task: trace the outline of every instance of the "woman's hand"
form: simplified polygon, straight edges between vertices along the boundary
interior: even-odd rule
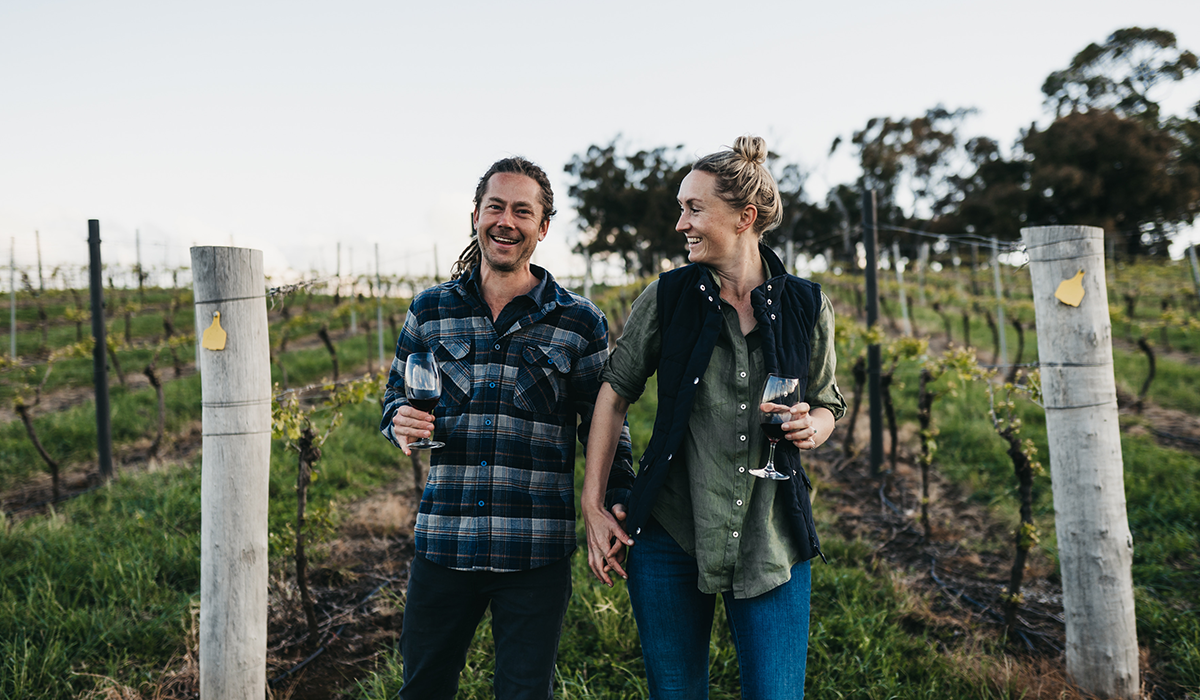
[[[614,504],[611,513],[601,507],[584,505],[583,515],[587,537],[589,567],[598,580],[612,588],[613,582],[606,572],[613,571],[623,579],[627,579],[627,575],[622,566],[625,554],[624,547],[633,545],[633,541],[625,532],[620,523],[626,519],[626,512],[623,504]]]
[[[393,432],[406,456],[411,454],[411,450],[408,446],[409,443],[424,438],[431,437],[434,426],[434,415],[420,411],[408,405],[401,405],[392,419]]]
[[[627,517],[623,503],[614,505],[611,513],[604,508],[605,490],[629,402],[621,398],[606,381],[601,385],[596,399],[587,446],[584,483],[581,496],[581,509],[586,528],[589,567],[598,580],[611,587],[613,583],[607,572],[614,571],[624,579],[628,576],[622,567],[624,547],[633,545],[633,541],[625,532],[620,523]]]
[[[828,440],[834,426],[834,416],[829,409],[822,407],[811,410],[809,404],[804,401],[789,408],[792,417],[786,422],[782,426],[786,438],[801,450],[811,450]]]

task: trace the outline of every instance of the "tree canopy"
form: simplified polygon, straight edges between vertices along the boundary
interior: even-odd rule
[[[1160,105],[1151,98],[1150,92],[1157,85],[1181,80],[1197,70],[1198,63],[1196,55],[1178,47],[1174,33],[1162,29],[1131,27],[1114,31],[1103,44],[1091,43],[1075,56],[1068,67],[1050,74],[1041,88],[1057,118],[1069,113],[1098,109],[1109,109],[1121,116],[1143,118],[1157,124],[1160,114]]]
[[[1042,86],[1049,123],[1029,125],[1006,151],[994,137],[964,133],[974,108],[937,105],[916,116],[875,116],[848,138],[861,170],[855,183],[834,184],[823,197],[806,189],[807,171],[772,154],[767,165],[776,176],[784,204],[783,224],[764,238],[769,245],[784,246],[789,240],[811,255],[832,248],[842,256],[851,254],[850,232],[862,217],[859,206],[863,189],[877,190],[879,222],[935,233],[966,233],[1009,240],[1018,238],[1022,226],[1079,224],[1103,227],[1113,249],[1131,255],[1164,255],[1171,235],[1200,215],[1200,101],[1185,115],[1164,115],[1160,102],[1164,89],[1198,73],[1197,55],[1178,46],[1174,33],[1162,29],[1131,27],[1115,31],[1101,44],[1089,44],[1064,68],[1049,74]],[[683,248],[674,227],[678,212],[675,196],[688,167],[680,146],[654,148],[623,156],[616,140],[573,157],[565,171],[575,178],[570,188],[584,234],[578,247],[583,252],[620,257],[628,271],[643,275],[655,272],[664,258],[682,262]],[[830,150],[831,156],[845,143],[838,137]]]
[[[680,156],[682,146],[656,148],[625,155],[618,153],[618,137],[605,146],[590,146],[585,154],[576,154],[563,169],[576,180],[568,188],[581,224],[583,235],[576,249],[591,255],[616,256],[623,262],[626,270],[644,276],[655,272],[660,260],[680,257],[683,251],[682,238],[674,229],[678,214],[677,194],[679,186],[689,169]]]

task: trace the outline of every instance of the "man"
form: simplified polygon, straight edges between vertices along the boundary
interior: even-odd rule
[[[548,271],[529,263],[538,242],[545,238],[554,209],[550,183],[541,168],[516,156],[496,162],[479,181],[474,200],[474,238],[455,267],[455,279],[422,292],[413,300],[399,339],[385,397],[382,432],[408,455],[410,442],[433,435],[446,446],[431,452],[431,468],[415,525],[416,546],[400,643],[405,679],[400,698],[454,698],[473,632],[490,604],[496,652],[494,691],[500,700],[551,698],[558,639],[571,591],[570,555],[575,548],[574,451],[576,438],[586,441],[601,371],[607,357],[607,323],[602,313],[589,301],[558,286]],[[432,415],[415,409],[404,399],[404,360],[414,352],[433,352],[442,372],[442,396]],[[626,428],[613,463],[629,469],[631,451]]]

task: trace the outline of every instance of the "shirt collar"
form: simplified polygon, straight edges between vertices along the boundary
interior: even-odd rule
[[[522,296],[528,297],[534,303],[540,306],[555,299],[548,283],[552,278],[548,271],[536,265],[530,264],[530,270],[538,281],[534,288]],[[481,270],[482,263],[476,265],[464,283],[464,287],[477,296],[482,300],[481,283]]]
[[[718,290],[722,288],[722,279],[716,270],[706,265],[702,265],[708,272]],[[771,268],[766,257],[761,255],[762,269],[763,267],[764,278],[768,280],[772,278]]]

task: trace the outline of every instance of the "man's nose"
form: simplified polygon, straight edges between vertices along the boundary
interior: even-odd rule
[[[498,222],[499,225],[508,228],[515,228],[515,219],[512,210],[506,207],[501,212]]]

